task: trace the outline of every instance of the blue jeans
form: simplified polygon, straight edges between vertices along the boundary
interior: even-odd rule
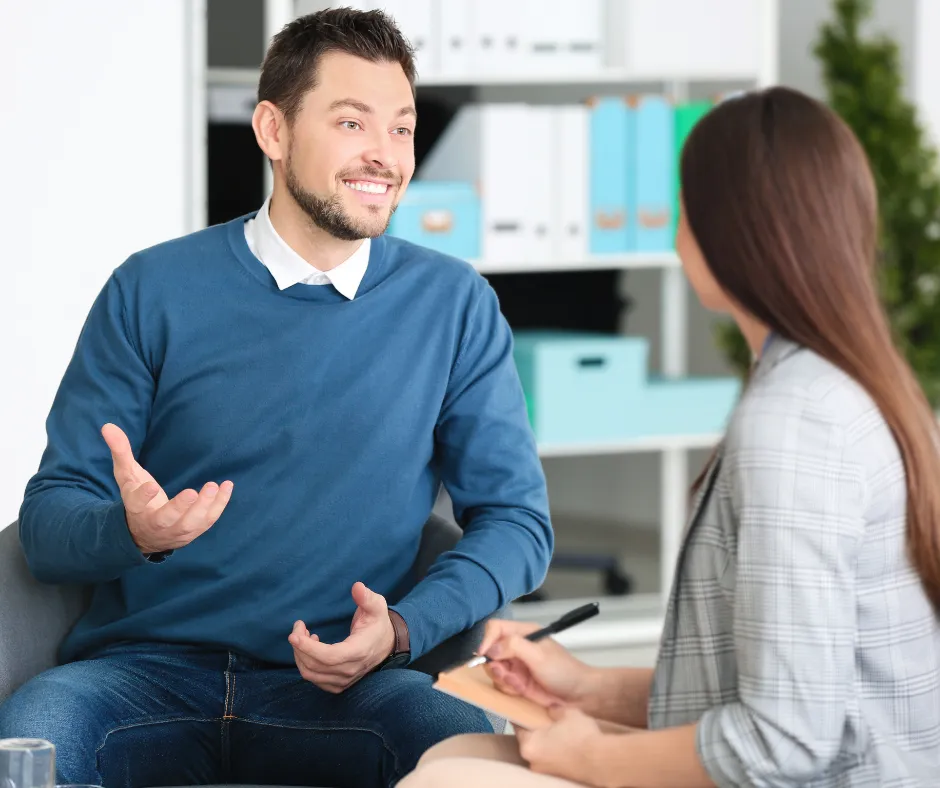
[[[455,734],[493,731],[482,711],[432,689],[429,676],[404,668],[372,673],[341,695],[332,695],[303,680],[295,668],[265,664],[238,654],[167,645],[114,646],[94,657],[49,670],[26,683],[0,707],[0,737],[38,737],[56,744],[57,783],[99,784],[109,788],[239,783],[309,786],[391,786],[411,771],[427,748]]]

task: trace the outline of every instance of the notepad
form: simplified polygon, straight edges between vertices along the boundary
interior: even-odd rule
[[[506,694],[494,686],[483,665],[470,668],[462,667],[439,674],[434,688],[506,719],[516,727],[535,730],[552,725],[552,720],[544,708],[527,699]]]

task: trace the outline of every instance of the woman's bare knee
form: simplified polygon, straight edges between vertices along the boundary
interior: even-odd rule
[[[522,765],[475,757],[441,758],[418,767],[414,772],[399,783],[397,788],[492,788],[578,788],[577,784],[555,777],[533,773]]]
[[[514,736],[486,734],[467,734],[447,739],[428,750],[419,761],[419,767],[446,759],[461,758],[472,758],[496,761],[521,765],[526,765],[519,754],[517,741]]]
[[[439,788],[443,786],[450,788],[460,788],[462,779],[454,765],[446,757],[430,762],[420,761],[415,771],[408,775],[398,783],[398,788]]]

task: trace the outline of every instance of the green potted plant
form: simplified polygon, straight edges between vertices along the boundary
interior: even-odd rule
[[[916,109],[904,96],[902,72],[897,44],[885,35],[863,37],[860,28],[871,13],[871,0],[833,0],[833,18],[822,27],[813,52],[821,62],[828,104],[846,121],[858,137],[869,158],[880,196],[880,289],[898,341],[935,408],[940,406],[940,173],[936,151],[918,121]],[[752,356],[734,324],[721,323],[717,330],[717,341],[734,369],[746,374]]]

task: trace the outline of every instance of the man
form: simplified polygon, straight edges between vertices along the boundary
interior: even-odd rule
[[[274,170],[274,193],[259,213],[136,253],[112,274],[91,310],[47,421],[48,445],[20,512],[21,537],[32,572],[43,582],[94,584],[94,602],[62,646],[62,665],[25,684],[0,710],[0,736],[43,737],[57,745],[58,781],[116,786],[246,782],[306,785],[390,785],[410,770],[428,746],[457,733],[490,730],[482,712],[433,690],[427,675],[398,667],[541,584],[553,546],[544,482],[511,354],[511,335],[488,283],[463,263],[382,234],[414,171],[414,67],[409,47],[384,15],[340,9],[299,18],[277,35],[264,62],[252,127]],[[443,480],[466,534],[417,585],[410,576],[422,530]]]

